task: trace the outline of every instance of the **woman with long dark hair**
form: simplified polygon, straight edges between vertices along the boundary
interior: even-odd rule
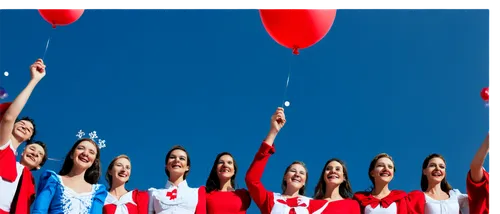
[[[468,194],[463,194],[457,189],[453,189],[446,179],[446,162],[443,156],[439,154],[431,154],[425,158],[422,165],[421,184],[421,191],[419,190],[412,191],[408,196],[411,203],[410,205],[414,212],[425,214],[438,214],[443,213],[464,214],[469,213]]]
[[[35,214],[60,213],[90,213],[94,214],[101,213],[107,193],[105,186],[97,183],[101,174],[100,159],[100,150],[96,143],[91,139],[84,138],[75,142],[72,148],[67,154],[62,167],[58,174],[50,170],[45,171],[39,178],[37,195],[31,212]]]
[[[108,182],[109,186],[108,194],[106,198],[103,210],[103,214],[148,214],[148,195],[147,191],[140,191],[136,189],[129,192],[125,187],[125,184],[129,181],[131,174],[131,163],[130,158],[126,155],[119,155],[112,160],[107,169],[106,176],[106,181]]]
[[[149,191],[149,213],[161,213],[206,214],[206,198],[205,187],[193,188],[188,186],[186,179],[188,174],[191,169],[191,160],[186,149],[181,146],[174,146],[167,154],[165,160],[165,172],[168,178],[165,188],[160,189],[150,188]]]
[[[226,213],[237,214],[245,214],[251,203],[250,195],[246,189],[236,189],[236,176],[238,171],[238,167],[234,158],[229,152],[222,152],[217,155],[209,176],[207,179],[205,189],[206,187],[207,213],[210,214]]]
[[[267,190],[262,183],[261,180],[265,167],[270,156],[275,152],[274,141],[278,133],[285,124],[286,120],[283,108],[278,108],[271,118],[271,128],[266,138],[260,147],[246,175],[245,181],[251,197],[263,214],[286,213],[309,214],[309,197],[304,196],[308,174],[307,169],[304,163],[298,161],[291,163],[286,169],[282,181],[282,193],[277,193]]]
[[[352,199],[353,192],[350,184],[346,165],[341,159],[333,158],[326,162],[324,166],[315,189],[314,200],[312,200],[310,206],[313,214],[326,213],[332,214],[336,213],[343,214],[359,214],[360,210],[359,205],[356,201]]]
[[[389,190],[389,184],[392,180],[396,171],[396,168],[392,157],[385,153],[382,153],[375,156],[371,162],[368,171],[369,178],[373,185],[373,187],[371,191],[358,192],[354,194],[354,199],[357,200],[360,205],[361,213],[372,214],[384,213],[385,214],[409,214],[408,209],[407,192],[400,190]]]

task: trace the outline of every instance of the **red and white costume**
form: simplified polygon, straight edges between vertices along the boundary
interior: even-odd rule
[[[207,214],[246,214],[246,210],[249,208],[251,201],[248,191],[244,189],[236,189],[238,190],[224,192],[222,191],[214,190],[209,193],[206,193],[207,207]]]
[[[206,206],[205,187],[195,188],[189,187],[186,180],[184,180],[176,187],[172,182],[168,181],[164,189],[149,188],[149,213],[162,214],[206,214]]]
[[[35,181],[29,169],[18,162],[16,162],[16,153],[10,140],[0,148],[0,188],[1,192],[0,197],[0,214],[6,214],[12,211],[14,213],[29,213],[31,204],[32,204],[35,198]]]
[[[353,198],[360,204],[361,213],[368,214],[409,214],[408,206],[407,195],[404,191],[398,190],[391,190],[390,194],[385,197],[381,199],[378,199],[372,196],[371,192],[359,192],[355,193]]]
[[[112,195],[108,193],[107,197],[106,197],[103,209],[103,214],[148,214],[149,199],[148,192],[144,191],[133,190],[128,192],[122,196],[118,199]]]
[[[423,192],[418,190],[413,191],[408,194],[408,198],[410,209],[413,213],[432,214],[469,214],[468,198],[467,194],[462,194],[458,189],[454,189],[449,191],[449,198],[445,200],[436,200],[432,198]]]
[[[334,201],[330,201],[319,199],[315,199],[311,200],[310,205],[310,210],[313,210],[312,214],[360,214],[360,208],[359,204],[355,200],[348,198],[346,198],[346,199]]]
[[[292,198],[286,198],[279,194],[266,190],[261,181],[262,176],[269,157],[275,152],[275,148],[268,145],[267,143],[263,142],[260,147],[246,175],[245,180],[251,197],[259,208],[262,214],[310,214],[309,206],[310,198],[304,196],[300,196]]]
[[[483,180],[477,183],[471,180],[470,170],[467,175],[466,186],[468,195],[468,199],[470,211],[471,214],[489,214],[489,174],[483,167]]]

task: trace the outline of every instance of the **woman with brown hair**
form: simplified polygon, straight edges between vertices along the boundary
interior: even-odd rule
[[[353,192],[350,184],[346,165],[341,159],[333,158],[326,162],[324,166],[315,189],[314,200],[312,200],[310,206],[313,214],[326,213],[359,214],[360,212],[359,204],[355,200],[351,199]]]
[[[108,182],[109,186],[108,194],[106,198],[103,210],[103,214],[148,214],[148,195],[147,191],[139,191],[136,189],[132,191],[128,191],[125,187],[125,184],[129,181],[131,174],[131,165],[130,158],[126,155],[119,155],[112,160],[108,167],[106,174],[106,181]]]
[[[165,172],[168,178],[165,188],[160,189],[150,188],[149,191],[149,213],[181,213],[204,214],[206,213],[206,206],[205,187],[193,188],[188,186],[186,179],[188,174],[191,169],[191,160],[186,149],[181,146],[174,146],[167,154],[165,160]]]
[[[226,213],[237,214],[245,214],[251,203],[250,195],[246,189],[236,189],[236,177],[238,170],[238,166],[232,154],[228,152],[222,152],[217,155],[210,173],[207,179],[206,184],[207,213],[210,214]]]
[[[389,190],[389,184],[393,179],[396,169],[392,157],[385,153],[381,153],[374,157],[370,164],[368,171],[368,175],[373,185],[372,191],[358,192],[354,194],[354,199],[357,200],[360,205],[361,213],[370,214],[384,213],[385,214],[408,214],[407,193],[401,190]]]
[[[271,128],[266,138],[260,147],[246,175],[245,179],[250,195],[263,214],[286,213],[309,214],[309,204],[310,198],[304,196],[308,174],[304,163],[297,161],[288,166],[282,179],[282,193],[277,193],[269,191],[262,184],[261,180],[265,167],[270,156],[275,152],[274,145],[274,141],[278,133],[285,124],[286,120],[283,108],[278,108],[271,118]]]
[[[470,170],[467,172],[466,183],[467,194],[463,194],[457,189],[453,189],[446,179],[446,162],[443,156],[439,154],[432,154],[425,158],[422,165],[421,187],[421,191],[417,190],[410,192],[408,198],[412,213],[425,214],[449,213],[458,214],[458,213],[465,214],[469,213],[474,214],[485,214],[489,213],[489,175],[483,167],[484,162],[489,151],[489,132],[481,145],[476,152],[470,165]]]
[[[100,167],[100,150],[96,143],[92,139],[84,138],[75,142],[72,148],[67,154],[62,167],[58,174],[50,170],[45,171],[40,177],[38,184],[38,189],[36,198],[31,213],[35,214],[60,213],[90,213],[94,214],[101,213],[107,193],[104,185],[97,183],[101,174]]]

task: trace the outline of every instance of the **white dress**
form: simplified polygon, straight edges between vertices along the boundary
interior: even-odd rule
[[[468,194],[462,194],[458,189],[454,189],[449,191],[450,198],[445,200],[436,200],[424,193],[425,197],[425,214],[469,214],[468,198]]]
[[[189,187],[186,180],[184,180],[176,187],[172,182],[168,181],[164,189],[149,188],[149,213],[164,214],[185,214],[206,213],[205,187],[193,188]]]

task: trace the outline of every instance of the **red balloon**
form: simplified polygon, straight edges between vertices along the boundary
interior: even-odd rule
[[[58,25],[60,26],[67,25],[71,24],[76,21],[81,17],[84,12],[84,9],[39,9],[39,12],[41,16],[55,28],[57,24]]]
[[[332,26],[336,16],[336,9],[324,10],[308,10],[304,9],[298,10],[285,10],[281,9],[271,10],[265,10],[260,10],[260,16],[265,29],[274,40],[281,45],[293,49],[293,54],[298,54],[298,49],[308,48],[318,42],[328,33]]]
[[[485,101],[489,101],[489,87],[484,88],[482,89],[480,94],[483,100]]]

